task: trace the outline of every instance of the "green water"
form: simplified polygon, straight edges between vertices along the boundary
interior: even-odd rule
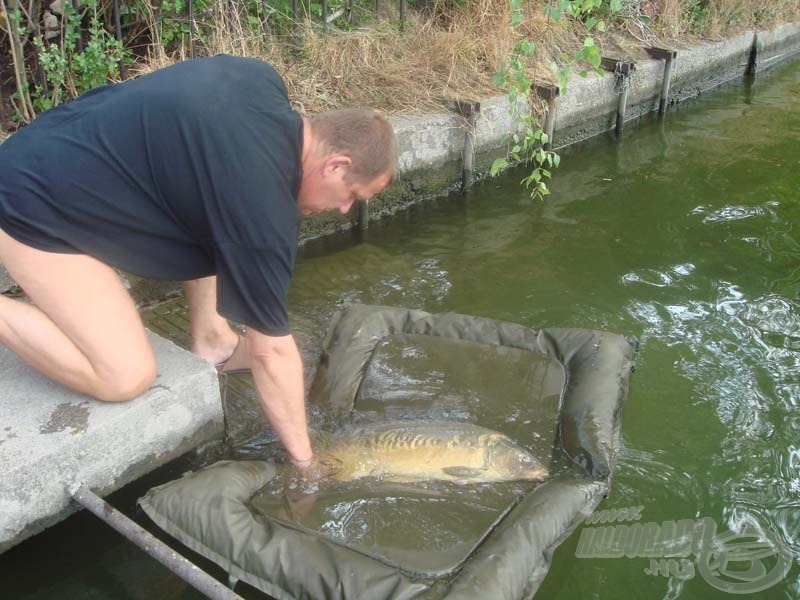
[[[800,558],[800,229],[800,64],[794,62],[751,86],[732,86],[670,113],[665,123],[652,122],[628,131],[622,141],[601,140],[567,152],[545,202],[532,202],[517,185],[522,173],[482,183],[466,196],[428,204],[382,224],[374,224],[358,244],[342,238],[307,247],[298,265],[291,295],[293,310],[325,324],[337,302],[352,301],[473,314],[529,325],[597,328],[637,336],[641,346],[624,413],[622,445],[610,496],[600,509],[643,506],[641,523],[712,517],[720,532],[748,525],[774,531]],[[645,574],[648,558],[582,559],[575,557],[581,527],[558,549],[539,598],[692,598],[731,597],[711,587],[698,575],[689,581]],[[800,570],[796,563],[781,582],[752,596],[762,598],[800,598]]]

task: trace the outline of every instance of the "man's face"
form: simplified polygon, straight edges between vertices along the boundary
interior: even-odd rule
[[[344,214],[348,212],[354,202],[367,200],[387,186],[389,181],[389,175],[384,175],[366,183],[348,176],[350,169],[350,159],[346,157],[330,157],[319,168],[308,173],[304,173],[303,179],[298,197],[298,205],[302,214],[307,215],[336,210]]]

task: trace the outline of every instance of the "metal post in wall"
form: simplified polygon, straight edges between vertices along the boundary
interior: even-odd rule
[[[262,8],[263,16],[261,20],[261,24],[263,37],[265,46],[269,45],[271,41],[271,32],[269,22],[269,5],[267,0],[262,0]]]
[[[471,186],[473,177],[474,165],[475,141],[475,131],[477,122],[477,118],[480,113],[480,103],[473,101],[463,101],[459,100],[448,103],[450,108],[464,119],[464,129],[465,133],[463,149],[462,172],[462,191],[466,191]]]
[[[212,600],[243,600],[240,596],[182,556],[123,514],[111,506],[86,487],[81,486],[71,492],[73,500],[91,512],[144,551]]]
[[[369,216],[368,201],[357,201],[358,224],[360,231],[366,231],[369,226]]]
[[[72,0],[71,3],[77,20],[77,24],[76,28],[77,36],[75,41],[76,45],[76,49],[78,53],[82,53],[84,49],[82,37],[82,33],[83,29],[82,24],[82,17],[80,9],[80,4],[79,0]]]
[[[605,57],[601,59],[601,67],[606,70],[612,72],[616,76],[615,90],[619,95],[619,99],[615,129],[616,135],[621,135],[623,131],[627,105],[628,90],[630,82],[630,78],[635,71],[635,62],[629,61],[624,61]]]
[[[660,118],[663,118],[669,103],[669,92],[671,81],[672,68],[677,55],[677,51],[668,49],[653,47],[645,48],[649,55],[655,59],[664,60],[664,71],[659,102],[658,114]]]
[[[748,59],[748,63],[746,73],[747,76],[754,78],[757,72],[758,68],[759,40],[759,36],[758,31],[754,33],[753,41]]]
[[[544,99],[547,103],[547,110],[544,123],[544,131],[547,136],[547,141],[544,145],[544,150],[548,151],[552,150],[553,144],[554,126],[557,109],[557,100],[560,93],[559,86],[552,84],[536,84],[535,90],[538,97]]]
[[[113,12],[115,39],[122,44],[122,38],[120,6],[120,0],[113,0]],[[119,71],[121,79],[126,79],[127,77],[126,67],[123,59],[120,59],[119,64]]]
[[[193,20],[194,9],[193,0],[188,0],[187,7],[188,12],[189,30],[188,34],[189,36],[189,54],[190,58],[194,58],[194,18]]]

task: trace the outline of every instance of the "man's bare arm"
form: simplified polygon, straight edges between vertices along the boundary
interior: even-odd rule
[[[276,337],[266,335],[248,327],[247,334],[248,351],[250,355],[252,372],[263,410],[273,428],[285,447],[291,460],[298,466],[308,465],[312,457],[312,451],[308,434],[303,377],[303,370],[301,357],[293,337],[289,335]]]

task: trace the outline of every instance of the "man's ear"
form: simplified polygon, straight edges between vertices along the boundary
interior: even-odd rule
[[[334,154],[325,159],[323,170],[323,175],[331,175],[341,170],[347,171],[353,162],[349,156],[342,154]]]

